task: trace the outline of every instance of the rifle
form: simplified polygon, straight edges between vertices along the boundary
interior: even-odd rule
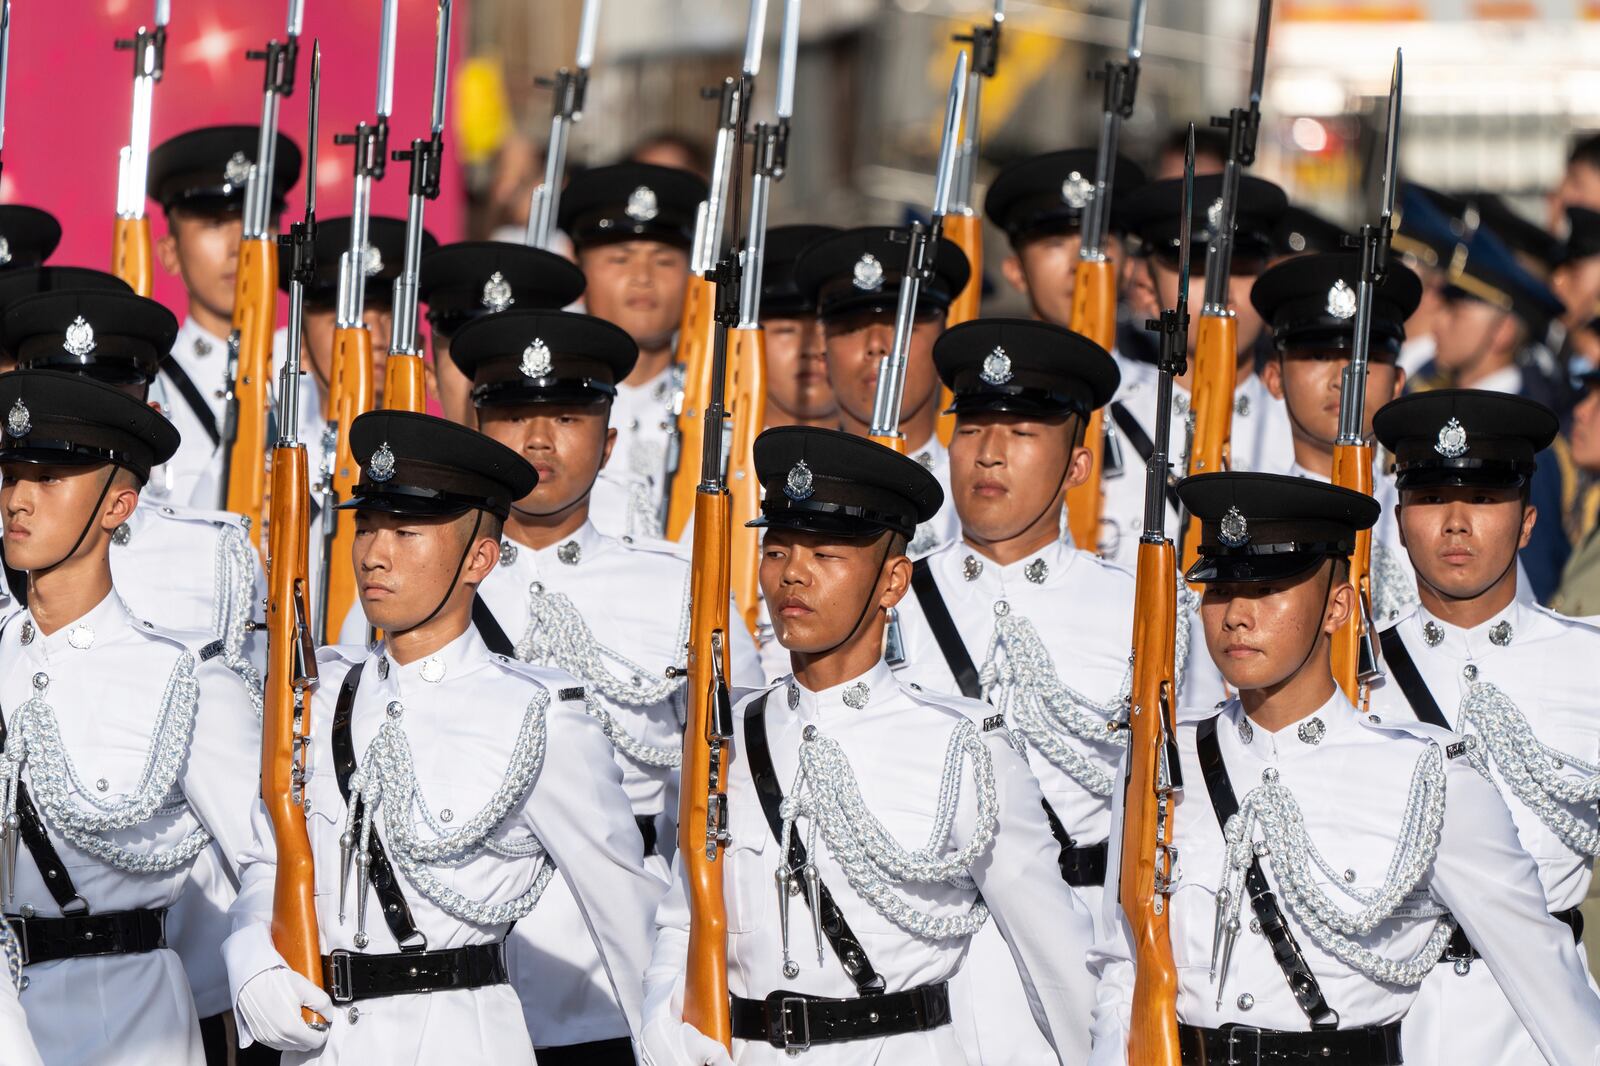
[[[1136,967],[1126,1061],[1144,1066],[1177,1066],[1180,1062],[1176,1012],[1177,980],[1169,932],[1169,903],[1176,853],[1172,836],[1175,807],[1182,785],[1174,734],[1176,599],[1175,549],[1165,530],[1173,381],[1186,365],[1195,130],[1191,123],[1187,140],[1180,245],[1180,277],[1176,305],[1146,325],[1161,334],[1155,443],[1146,467],[1145,521],[1137,558],[1132,684],[1128,727],[1130,731],[1120,844],[1118,898],[1129,927]]]
[[[350,561],[354,534],[353,515],[336,511],[337,502],[347,499],[358,477],[358,466],[349,446],[348,431],[354,419],[374,406],[371,335],[364,322],[365,255],[372,183],[384,176],[387,154],[388,120],[392,107],[394,48],[398,0],[383,0],[377,92],[377,117],[374,123],[359,122],[353,133],[335,135],[334,144],[354,146],[354,184],[350,246],[340,256],[336,324],[329,395],[327,399],[321,505],[324,543],[317,629],[324,643],[336,643],[342,622],[355,599],[355,575]]]
[[[418,335],[418,290],[424,229],[423,218],[425,201],[438,199],[440,184],[452,0],[438,0],[430,139],[413,139],[410,149],[394,151],[392,160],[410,162],[409,194],[404,267],[394,282],[392,339],[385,366],[384,408],[422,413],[426,405],[424,363]]]
[[[8,83],[11,0],[3,0],[3,6],[0,6],[0,173],[3,173],[3,149],[5,125],[6,88]]]
[[[1373,295],[1388,271],[1393,212],[1397,186],[1398,141],[1401,112],[1402,56],[1397,48],[1387,106],[1387,127],[1383,166],[1380,217],[1377,224],[1366,223],[1360,233],[1361,265],[1350,362],[1342,372],[1338,437],[1335,444],[1332,483],[1370,495],[1373,491],[1373,448],[1366,429],[1364,405],[1369,356]],[[1371,529],[1359,532],[1348,576],[1358,595],[1358,608],[1332,638],[1333,673],[1347,696],[1356,706],[1365,708],[1370,681],[1381,673],[1373,645],[1374,628],[1371,616]]]
[[[224,458],[218,506],[246,517],[251,538],[259,552],[266,494],[266,462],[272,355],[278,281],[277,243],[269,233],[280,99],[292,95],[305,0],[289,0],[285,43],[269,40],[264,50],[246,52],[246,59],[264,61],[265,72],[262,110],[255,161],[247,171],[225,387],[225,409],[222,431]],[[306,181],[315,181],[308,170]]]
[[[982,287],[983,244],[981,219],[972,204],[980,141],[980,108],[983,80],[996,74],[1001,31],[1005,17],[1003,0],[994,0],[990,25],[973,24],[970,33],[952,36],[954,42],[971,44],[971,56],[962,125],[962,135],[957,150],[953,201],[945,225],[946,235],[967,257],[971,270],[967,283],[949,306],[946,317],[948,327],[978,318]],[[948,412],[951,402],[950,390],[941,386],[938,438],[947,445],[954,431],[955,415]]]
[[[153,30],[141,25],[133,39],[116,39],[114,49],[134,52],[133,97],[130,142],[120,150],[112,264],[112,272],[124,281],[140,296],[150,297],[153,284],[152,245],[149,219],[145,211],[154,84],[162,78],[171,0],[155,0]]]
[[[581,120],[598,27],[600,0],[585,0],[580,20],[580,29],[574,68],[561,67],[553,79],[538,78],[536,84],[553,88],[553,113],[544,180],[535,188],[531,198],[525,244],[550,251],[550,240],[558,214],[571,125]]]
[[[677,541],[698,505],[697,471],[682,459],[702,451],[700,435],[712,387],[712,351],[719,326],[714,319],[719,297],[715,289],[715,269],[721,261],[731,172],[739,155],[763,38],[767,0],[751,0],[741,75],[737,78],[725,78],[720,88],[703,90],[703,95],[719,100],[719,120],[708,199],[699,206],[691,255],[691,275],[688,279],[678,337],[678,361],[683,377],[666,465],[669,486],[663,502],[665,537]]]
[[[1145,21],[1146,0],[1133,0],[1125,62],[1106,61],[1102,69],[1089,76],[1102,82],[1104,90],[1094,189],[1082,215],[1079,259],[1076,265],[1070,327],[1110,352],[1115,346],[1117,294],[1115,267],[1105,253],[1120,126],[1133,113],[1140,69]],[[1101,485],[1105,446],[1102,410],[1095,409],[1086,422],[1083,443],[1090,453],[1092,465],[1088,479],[1066,492],[1068,526],[1074,543],[1088,552],[1098,550],[1102,500]]]
[[[908,253],[905,274],[900,287],[891,349],[880,368],[869,437],[904,455],[907,445],[899,429],[900,416],[911,335],[914,324],[917,300],[922,282],[931,277],[945,218],[948,211],[954,175],[957,134],[962,112],[968,69],[968,54],[960,51],[957,56],[949,89],[930,222],[925,227],[920,220],[913,220],[907,228]]]
[[[315,281],[315,168],[320,82],[320,46],[314,42],[310,69],[305,218],[277,240],[293,254],[290,288],[288,355],[280,374],[277,423],[281,430],[273,450],[268,566],[268,663],[265,683],[261,766],[262,798],[273,826],[277,856],[273,903],[272,936],[275,947],[291,968],[320,985],[322,975],[312,856],[305,818],[305,752],[310,740],[311,720],[308,693],[317,683],[314,634],[308,619],[309,474],[306,449],[299,439],[299,388],[304,286]],[[327,1023],[310,1011],[303,1012],[307,1023],[325,1028]]]
[[[1227,117],[1213,117],[1210,125],[1229,129],[1229,149],[1222,177],[1221,209],[1206,250],[1204,304],[1201,312],[1191,387],[1191,405],[1194,421],[1188,468],[1190,474],[1216,472],[1229,467],[1231,427],[1237,372],[1237,322],[1229,304],[1229,282],[1240,171],[1254,163],[1272,0],[1260,0],[1248,106],[1232,109]],[[1197,556],[1200,537],[1199,520],[1190,515],[1182,541],[1182,565],[1186,571]]]
[[[727,975],[727,931],[722,858],[729,842],[726,787],[733,719],[728,684],[727,651],[731,578],[731,502],[724,462],[725,401],[731,336],[740,323],[741,263],[739,255],[727,255],[708,275],[717,299],[709,366],[709,388],[700,435],[700,480],[696,488],[693,518],[690,636],[687,665],[687,706],[681,774],[678,834],[690,916],[685,979],[683,1019],[705,1035],[731,1048],[730,1002]],[[736,86],[732,103],[742,136],[752,80],[758,66],[764,0],[753,0],[743,75]],[[728,185],[734,197],[733,218],[739,218],[743,151],[738,142],[732,142]]]
[[[771,187],[786,171],[788,141],[793,108],[801,0],[786,0],[780,50],[775,124],[757,123],[753,132],[751,202],[737,323],[729,336],[732,410],[728,480],[731,496],[731,583],[735,601],[747,628],[754,634],[759,613],[759,531],[745,524],[758,516],[761,492],[753,462],[753,443],[763,428],[766,398],[766,354],[764,333],[759,322],[765,240]]]

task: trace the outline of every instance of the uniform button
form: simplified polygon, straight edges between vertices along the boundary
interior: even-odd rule
[[[1252,1009],[1254,1005],[1254,1000],[1253,995],[1246,993],[1239,995],[1236,1002],[1239,1010],[1244,1011],[1248,1011]]]
[[[403,715],[403,705],[398,701],[390,701],[386,708],[386,713],[389,718],[393,720],[397,720]]]
[[[1475,665],[1469,663],[1463,669],[1463,676],[1468,681],[1475,681],[1478,676],[1478,670]]]
[[[20,912],[23,918],[30,919],[34,917],[36,913],[36,909],[30,904],[25,904],[20,908]]]
[[[1007,601],[1002,600],[996,602],[993,608],[994,614],[998,617],[1002,617],[1009,614],[1010,607]]]
[[[440,810],[440,820],[447,823],[453,821],[453,810],[448,808]]]
[[[102,792],[108,791],[109,785],[108,780],[102,777],[96,781],[96,789]]]
[[[33,675],[32,684],[36,691],[42,692],[48,687],[50,679],[46,673],[42,672],[38,672]]]
[[[355,1007],[350,1007],[347,1013],[348,1022],[352,1025],[356,1024],[360,1018],[360,1014],[359,1009]]]

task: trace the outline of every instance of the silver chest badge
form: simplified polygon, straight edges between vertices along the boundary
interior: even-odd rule
[[[12,255],[9,242],[5,237],[0,236],[0,265],[4,265],[10,263],[12,259]]]
[[[227,184],[235,186],[241,186],[247,182],[251,166],[251,162],[242,151],[235,151],[226,162],[224,169],[224,179]]]
[[[1508,646],[1513,636],[1513,628],[1510,622],[1506,620],[1502,620],[1492,627],[1489,632],[1489,637],[1494,646]]]
[[[998,346],[985,357],[979,375],[981,380],[990,385],[995,386],[1003,385],[1011,381],[1013,374],[1011,360],[1003,348]]]
[[[969,582],[975,580],[981,575],[983,568],[983,563],[977,558],[969,553],[964,560],[962,570],[964,579]]]
[[[884,270],[882,264],[871,253],[864,253],[854,266],[852,273],[852,282],[855,288],[862,291],[877,291],[883,286]]]
[[[378,275],[384,269],[384,261],[380,250],[376,245],[369,243],[364,246],[362,261],[362,267],[365,277],[372,277]]]
[[[1043,558],[1032,560],[1024,569],[1024,575],[1029,582],[1036,584],[1042,584],[1047,580],[1049,573],[1049,566]]]
[[[503,311],[515,303],[510,285],[501,273],[496,270],[483,285],[480,304],[494,314]]]
[[[13,437],[20,438],[26,436],[31,430],[31,414],[21,399],[17,399],[7,414],[6,425],[7,432]]]
[[[635,221],[648,222],[657,217],[659,210],[657,197],[653,190],[647,186],[641,185],[630,194],[624,212]]]
[[[93,352],[96,347],[95,334],[93,328],[82,315],[78,315],[65,331],[63,347],[71,355],[81,358]]]
[[[1440,429],[1434,450],[1440,455],[1451,459],[1458,458],[1468,451],[1467,434],[1465,429],[1458,420],[1453,417]]]
[[[1206,210],[1207,225],[1214,235],[1221,229],[1223,221],[1223,200],[1219,197]]]
[[[560,545],[557,550],[557,557],[563,565],[573,566],[577,565],[581,558],[581,546],[575,541],[570,540]]]
[[[499,565],[503,567],[509,567],[515,564],[518,553],[518,545],[508,539],[502,537]]]
[[[1431,648],[1439,645],[1443,640],[1445,635],[1442,627],[1430,620],[1425,622],[1423,628],[1424,640]]]
[[[1342,279],[1338,279],[1328,291],[1326,302],[1326,311],[1333,318],[1343,320],[1351,319],[1357,312],[1357,293]]]
[[[384,482],[394,477],[396,462],[396,458],[387,442],[383,442],[373,453],[366,466],[366,472],[369,479],[375,482]]]
[[[856,682],[845,689],[841,697],[844,703],[853,710],[861,710],[867,705],[870,699],[870,688],[865,682]]]
[[[1081,210],[1089,203],[1094,191],[1093,182],[1077,171],[1072,171],[1062,183],[1061,198],[1064,204],[1076,210]]]
[[[522,374],[529,378],[541,378],[549,375],[553,367],[551,351],[542,339],[536,337],[523,351],[519,368]]]
[[[804,461],[800,460],[795,463],[786,476],[784,486],[784,492],[791,500],[802,501],[812,496],[814,489],[814,479],[811,470]]]
[[[1320,718],[1314,717],[1300,723],[1297,728],[1297,736],[1301,742],[1310,746],[1316,746],[1323,738],[1326,732],[1326,725]]]
[[[1219,540],[1224,546],[1232,548],[1242,546],[1248,542],[1250,538],[1246,516],[1236,507],[1231,507],[1220,520],[1218,536]]]

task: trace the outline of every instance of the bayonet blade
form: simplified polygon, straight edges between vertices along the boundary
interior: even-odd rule
[[[1130,18],[1129,36],[1127,50],[1128,61],[1132,64],[1137,64],[1142,58],[1142,51],[1146,20],[1146,0],[1134,0]]]
[[[597,38],[600,9],[600,0],[585,0],[580,20],[580,30],[575,61],[575,65],[579,70],[587,72],[592,65]]]
[[[1186,137],[1179,252],[1179,283],[1177,293],[1177,304],[1180,315],[1186,315],[1191,272],[1192,248],[1192,225],[1194,198],[1195,140],[1195,124],[1190,122]]]
[[[779,52],[778,83],[775,112],[780,120],[792,118],[794,108],[794,96],[801,4],[803,0],[786,0],[782,33]]]
[[[1272,14],[1272,0],[1260,0],[1254,46],[1249,99],[1252,111],[1258,111],[1263,93],[1266,55]]]
[[[154,24],[158,29],[165,27],[170,23],[171,0],[156,0],[154,7]]]
[[[932,213],[935,226],[948,212],[957,153],[959,129],[964,103],[968,69],[968,52],[964,49],[958,53],[949,88],[937,171]]]
[[[436,27],[436,49],[433,86],[433,101],[431,121],[431,133],[436,136],[441,134],[445,125],[446,91],[452,8],[452,0],[439,0]]]
[[[5,128],[6,96],[9,71],[9,53],[11,6],[11,0],[4,0],[3,7],[0,7],[0,151],[3,151]]]
[[[306,161],[305,177],[306,187],[306,220],[314,219],[315,211],[317,177],[319,109],[320,101],[320,73],[321,63],[320,40],[314,40],[308,84],[308,131],[305,155]]]
[[[292,39],[297,38],[301,35],[303,28],[304,0],[290,0],[286,26],[287,36]]]
[[[1401,48],[1396,48],[1388,104],[1388,124],[1385,147],[1381,212],[1382,224],[1387,231],[1394,208],[1398,184],[1398,152],[1402,105],[1402,74],[1403,58]]]
[[[745,75],[754,78],[759,72],[762,45],[764,38],[767,0],[750,0],[750,6],[742,70]]]
[[[392,114],[393,92],[393,81],[398,10],[398,0],[383,0],[380,34],[380,46],[376,109],[380,120],[388,118]]]

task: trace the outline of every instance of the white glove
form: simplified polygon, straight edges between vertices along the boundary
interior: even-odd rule
[[[645,1026],[642,1036],[645,1066],[734,1066],[733,1060],[721,1043],[706,1036],[691,1025],[674,1016],[653,1021]]]
[[[309,1008],[325,1018],[332,1018],[333,1002],[320,987],[286,966],[277,966],[257,974],[240,989],[236,1006],[238,1017],[255,1041],[281,1051],[312,1051],[323,1047],[328,1033],[311,1028],[302,1017],[302,1007]]]

